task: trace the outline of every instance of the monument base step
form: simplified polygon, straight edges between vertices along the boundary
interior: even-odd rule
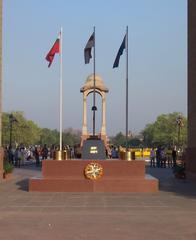
[[[142,160],[131,161],[117,160],[67,160],[63,161],[49,160],[44,160],[42,163],[42,178],[33,178],[29,180],[29,191],[50,192],[158,192],[158,180],[148,175],[145,175],[145,162]],[[94,167],[94,164],[102,168],[103,172],[98,179],[91,178],[89,179],[86,175],[85,170],[89,165]],[[90,168],[90,174],[92,171]]]
[[[83,179],[85,180],[77,179],[52,179],[34,178],[30,179],[29,186],[29,191],[48,192],[158,192],[158,180],[147,174],[144,179],[109,179],[105,180],[101,179],[97,180],[93,180]]]

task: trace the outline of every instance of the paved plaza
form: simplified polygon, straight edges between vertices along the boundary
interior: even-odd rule
[[[142,240],[146,239],[155,240],[160,240],[164,239],[173,240],[196,240],[196,184],[187,180],[183,180],[175,179],[171,169],[152,169],[147,167],[146,171],[156,177],[160,179],[160,192],[155,194],[115,193],[48,193],[28,192],[28,178],[41,175],[41,170],[32,165],[30,165],[19,169],[15,169],[13,179],[0,183],[0,239],[5,240],[28,240],[32,239],[41,240],[61,240],[65,239],[70,240],[85,240],[89,239],[98,240]]]

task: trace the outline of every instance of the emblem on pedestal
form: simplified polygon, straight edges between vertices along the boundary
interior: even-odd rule
[[[94,162],[89,163],[85,168],[84,171],[85,177],[92,180],[96,180],[102,177],[103,175],[103,168],[101,164]]]

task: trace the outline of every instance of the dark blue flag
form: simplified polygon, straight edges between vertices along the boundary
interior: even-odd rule
[[[114,62],[113,67],[114,68],[118,67],[119,63],[120,57],[123,53],[124,49],[126,48],[125,44],[126,38],[126,34],[121,45],[119,49],[116,57]]]
[[[92,53],[91,55],[92,46],[93,48],[95,44],[94,43],[95,41],[94,36],[94,32],[89,39],[86,45],[84,50],[84,54],[85,64],[88,64],[89,63],[91,58],[92,58]]]

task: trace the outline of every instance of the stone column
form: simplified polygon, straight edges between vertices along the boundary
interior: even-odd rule
[[[186,162],[187,176],[191,178],[195,178],[196,180],[196,13],[196,1],[194,0],[188,0],[188,144]]]
[[[102,96],[102,124],[101,131],[101,135],[106,135],[106,103],[105,94],[103,91]]]
[[[3,156],[2,139],[2,0],[0,0],[0,181],[3,177]]]
[[[87,135],[87,96],[85,92],[83,94],[83,122],[82,131],[82,135]]]

